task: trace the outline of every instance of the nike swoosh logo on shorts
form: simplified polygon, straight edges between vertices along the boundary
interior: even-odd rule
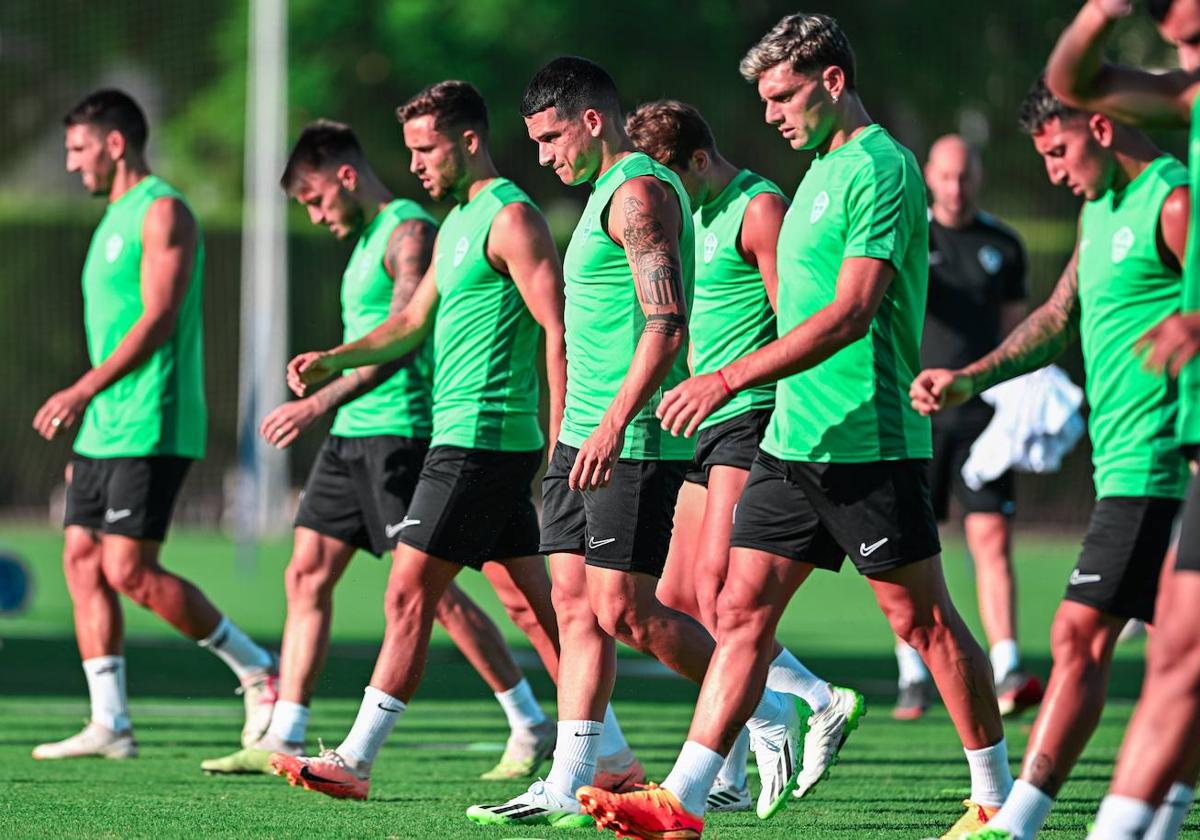
[[[111,509],[106,510],[104,517],[106,523],[114,523],[122,519],[129,517],[133,512],[129,509],[115,510]]]
[[[416,519],[410,519],[405,517],[401,522],[387,525],[385,527],[385,533],[388,538],[394,537],[404,529],[412,525],[420,524],[422,520]]]
[[[1078,585],[1099,582],[1103,579],[1100,574],[1091,574],[1081,573],[1077,567],[1072,572],[1069,579],[1070,585]]]
[[[861,556],[866,557],[875,552],[879,548],[888,542],[888,538],[885,537],[872,544],[869,546],[864,543],[860,543],[860,552]]]
[[[597,540],[594,538],[590,538],[588,544],[588,548],[595,549],[614,542],[616,538],[608,538],[601,540]]]

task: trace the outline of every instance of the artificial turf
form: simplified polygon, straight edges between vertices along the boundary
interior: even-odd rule
[[[477,780],[498,756],[506,731],[498,705],[443,635],[436,636],[425,683],[377,762],[368,803],[339,802],[293,788],[277,777],[205,777],[198,762],[236,748],[241,710],[231,677],[218,660],[177,637],[156,618],[135,608],[127,609],[129,692],[142,757],[132,761],[34,762],[28,755],[34,743],[74,733],[87,713],[85,686],[71,635],[70,608],[58,567],[59,535],[42,528],[9,528],[0,533],[0,549],[19,553],[33,569],[36,591],[27,612],[0,620],[0,838],[115,837],[286,837],[505,838],[562,837],[561,830],[476,827],[462,815],[468,804],[505,800],[522,785]],[[916,723],[895,723],[889,716],[895,669],[889,634],[864,582],[848,571],[838,576],[818,574],[805,585],[781,627],[781,639],[815,671],[838,683],[859,687],[868,697],[868,716],[843,750],[843,761],[814,794],[763,824],[750,813],[711,815],[705,836],[716,838],[917,838],[938,834],[961,814],[960,801],[968,794],[965,761],[945,713],[939,707]],[[289,553],[286,541],[264,545],[255,559],[238,558],[230,541],[218,536],[179,531],[168,542],[163,562],[201,585],[216,603],[248,631],[264,640],[277,640],[284,607],[280,573]],[[365,556],[353,562],[336,595],[334,649],[319,686],[309,731],[311,748],[319,737],[335,745],[350,725],[371,667],[382,621],[379,611],[385,565]],[[623,658],[614,703],[627,735],[653,779],[666,775],[686,731],[696,690],[679,679],[660,674],[633,654]],[[1082,837],[1104,791],[1141,676],[1141,643],[1119,648],[1108,711],[1041,837]],[[1044,676],[1048,669],[1048,626],[1076,552],[1078,535],[1048,537],[1023,534],[1017,541],[1022,645],[1028,667]],[[960,542],[950,536],[946,548],[947,576],[960,607],[978,633],[972,585]],[[460,581],[494,616],[515,646],[520,642],[480,577],[467,573]],[[1032,717],[1009,722],[1007,732],[1015,771]],[[525,671],[548,712],[553,712],[553,688],[532,662]],[[1200,830],[1194,815],[1185,831]]]

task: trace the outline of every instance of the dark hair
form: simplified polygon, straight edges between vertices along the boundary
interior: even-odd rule
[[[488,116],[486,104],[480,92],[467,81],[447,80],[426,87],[396,109],[396,116],[401,124],[422,116],[433,115],[435,128],[440,130],[444,127],[459,128],[469,128],[486,135],[488,128]]]
[[[1026,94],[1020,106],[1018,121],[1020,128],[1028,134],[1035,134],[1049,121],[1055,119],[1064,119],[1083,113],[1066,105],[1053,94],[1047,86],[1044,75],[1039,77]]]
[[[687,162],[695,151],[700,150],[715,154],[715,143],[710,127],[695,107],[675,100],[660,100],[640,105],[626,120],[626,131],[635,146],[663,165],[686,168]]]
[[[106,131],[116,131],[121,134],[130,148],[140,155],[144,150],[148,134],[148,125],[142,109],[128,94],[116,89],[104,89],[91,93],[80,102],[62,119],[66,127],[77,125],[91,125]]]
[[[619,118],[621,112],[617,87],[611,76],[599,65],[587,59],[575,56],[565,56],[554,59],[536,72],[525,89],[520,106],[520,116],[528,117],[552,107],[564,118],[573,118],[587,109],[593,109]]]
[[[304,173],[318,171],[330,166],[345,163],[359,164],[366,158],[352,129],[347,124],[325,119],[318,119],[303,128],[288,158],[280,183],[284,190],[291,193]]]
[[[1175,0],[1148,0],[1147,7],[1150,16],[1155,22],[1160,23],[1164,21]]]
[[[749,50],[738,66],[746,81],[754,82],[765,71],[787,60],[796,73],[822,72],[828,66],[839,66],[844,73],[847,89],[854,90],[856,86],[856,62],[854,53],[849,41],[834,18],[823,14],[797,13],[783,17],[771,31]]]

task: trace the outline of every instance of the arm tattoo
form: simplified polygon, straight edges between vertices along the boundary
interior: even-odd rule
[[[390,236],[384,258],[385,268],[394,281],[392,302],[390,309],[393,314],[402,310],[411,298],[425,273],[431,259],[434,238],[433,227],[423,220],[412,220],[397,225]]]
[[[315,393],[314,397],[321,412],[326,412],[342,406],[368,390],[368,384],[370,368],[356,368],[348,371],[342,376],[334,377],[332,381]]]
[[[963,369],[963,373],[972,377],[973,389],[977,394],[997,383],[1039,368],[1053,361],[1078,334],[1080,316],[1077,265],[1074,258],[1064,272],[1050,297],[1015,328],[995,350]]]
[[[646,209],[644,202],[630,195],[623,202],[625,221],[623,236],[639,297],[647,304],[666,306],[678,304],[684,297],[682,287],[682,272],[679,260],[672,252],[662,223]]]
[[[647,315],[646,323],[643,330],[644,333],[656,334],[671,337],[682,335],[686,327],[686,321],[684,317],[676,313],[656,314]]]

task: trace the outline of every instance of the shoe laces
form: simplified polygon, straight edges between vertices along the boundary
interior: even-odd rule
[[[318,738],[318,745],[319,749],[318,756],[319,760],[333,764],[343,769],[347,769],[347,765],[345,759],[333,749],[326,747],[322,739]]]

